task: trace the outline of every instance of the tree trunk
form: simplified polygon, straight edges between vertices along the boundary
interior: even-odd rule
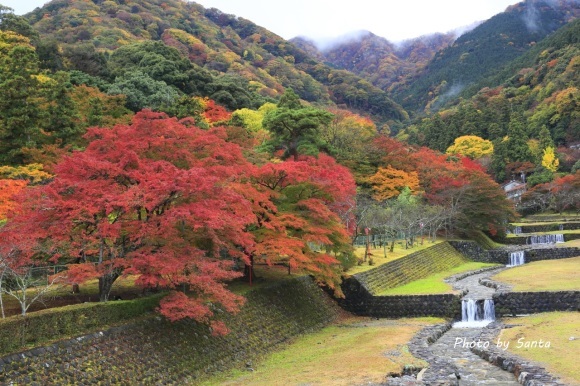
[[[255,279],[254,267],[253,266],[254,260],[253,256],[250,256],[250,265],[245,264],[244,267],[244,275],[241,280],[243,280],[250,283],[250,286],[252,283]]]
[[[114,282],[119,277],[119,273],[115,270],[114,271],[106,274],[100,277],[99,278],[99,299],[102,303],[108,301],[111,289]]]

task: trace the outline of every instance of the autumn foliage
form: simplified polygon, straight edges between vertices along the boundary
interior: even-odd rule
[[[172,321],[187,317],[212,325],[215,333],[225,332],[225,326],[214,318],[215,304],[230,312],[237,312],[244,298],[228,291],[224,283],[242,275],[233,267],[236,260],[248,265],[259,258],[271,264],[281,261],[311,273],[320,281],[334,287],[338,279],[335,259],[327,251],[337,253],[348,245],[348,238],[340,217],[334,212],[354,194],[354,182],[348,170],[337,165],[332,158],[325,156],[256,167],[245,159],[239,146],[228,141],[226,130],[219,128],[204,130],[183,125],[176,118],[170,119],[164,114],[144,111],[135,115],[130,125],[118,125],[112,128],[90,128],[84,138],[90,143],[86,149],[64,157],[54,168],[56,176],[50,184],[28,188],[20,198],[18,207],[10,214],[8,224],[2,230],[2,251],[18,251],[21,261],[40,259],[69,264],[69,280],[77,284],[91,278],[99,278],[101,300],[106,300],[113,282],[120,275],[133,274],[138,276],[137,283],[145,287],[165,288],[172,291],[160,304],[160,312]]]
[[[1,179],[0,182],[0,221],[6,218],[6,216],[9,211],[13,210],[16,204],[13,198],[18,193],[27,185],[26,181],[21,180]]]

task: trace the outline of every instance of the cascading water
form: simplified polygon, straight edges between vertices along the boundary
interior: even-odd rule
[[[495,319],[495,308],[494,301],[491,299],[488,299],[484,300],[484,320],[494,321]]]
[[[522,233],[522,229],[521,226],[516,226],[514,229],[514,234],[518,235]]]
[[[544,235],[533,235],[528,237],[526,241],[527,243],[532,245],[539,244],[561,243],[565,242],[564,239],[564,235],[562,234],[548,234]]]
[[[559,226],[559,230],[562,231],[564,230],[564,224],[560,224]]]
[[[466,328],[476,328],[483,327],[495,320],[495,309],[493,299],[478,300],[472,299],[466,299],[462,301],[462,321],[454,323],[453,327]]]
[[[510,253],[509,259],[509,263],[506,267],[511,267],[515,266],[522,265],[525,263],[525,252],[523,251],[518,251]]]

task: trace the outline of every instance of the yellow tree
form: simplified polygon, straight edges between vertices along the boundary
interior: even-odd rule
[[[491,141],[485,140],[479,136],[469,135],[466,136],[462,136],[455,139],[454,144],[449,147],[446,151],[447,154],[457,154],[465,156],[471,159],[478,159],[484,156],[493,154],[493,145]]]
[[[374,192],[373,197],[376,201],[381,201],[398,196],[405,187],[408,187],[412,191],[416,191],[419,187],[419,180],[417,172],[405,172],[405,171],[393,168],[390,165],[385,168],[379,168],[376,174],[370,177],[368,181],[372,184],[372,188]]]
[[[553,147],[549,146],[545,149],[544,148],[544,153],[542,159],[542,166],[546,169],[552,172],[556,172],[558,168],[559,164],[559,161],[555,154],[554,149]]]

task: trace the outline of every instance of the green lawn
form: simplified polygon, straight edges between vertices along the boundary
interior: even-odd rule
[[[536,261],[508,269],[490,278],[496,281],[506,283],[513,286],[512,291],[547,291],[570,290],[580,290],[580,257],[564,259]]]
[[[424,362],[412,356],[408,351],[406,344],[421,328],[431,324],[442,323],[444,319],[434,318],[425,318],[390,320],[372,320],[368,318],[350,317],[349,319],[327,327],[318,332],[306,335],[296,339],[285,348],[270,355],[261,362],[252,364],[254,371],[238,370],[221,375],[201,384],[205,385],[334,385],[377,384],[383,381],[389,372],[400,372],[404,366],[410,364],[419,367],[425,366]]]
[[[552,312],[514,318],[504,318],[503,321],[507,324],[515,324],[516,327],[502,330],[499,339],[503,342],[509,341],[508,351],[526,359],[538,362],[545,366],[547,370],[561,377],[564,384],[575,385],[580,384],[580,368],[577,363],[580,356],[580,314],[576,312]],[[542,341],[544,347],[540,347],[540,340]],[[532,347],[535,341],[537,347]],[[551,347],[546,347],[549,341]]]
[[[488,267],[499,266],[498,264],[483,263],[477,262],[469,262],[442,272],[436,273],[423,279],[417,280],[409,283],[405,285],[389,289],[379,293],[376,295],[398,295],[433,294],[452,293],[453,291],[452,286],[444,282],[444,279],[450,276],[461,273]]]

